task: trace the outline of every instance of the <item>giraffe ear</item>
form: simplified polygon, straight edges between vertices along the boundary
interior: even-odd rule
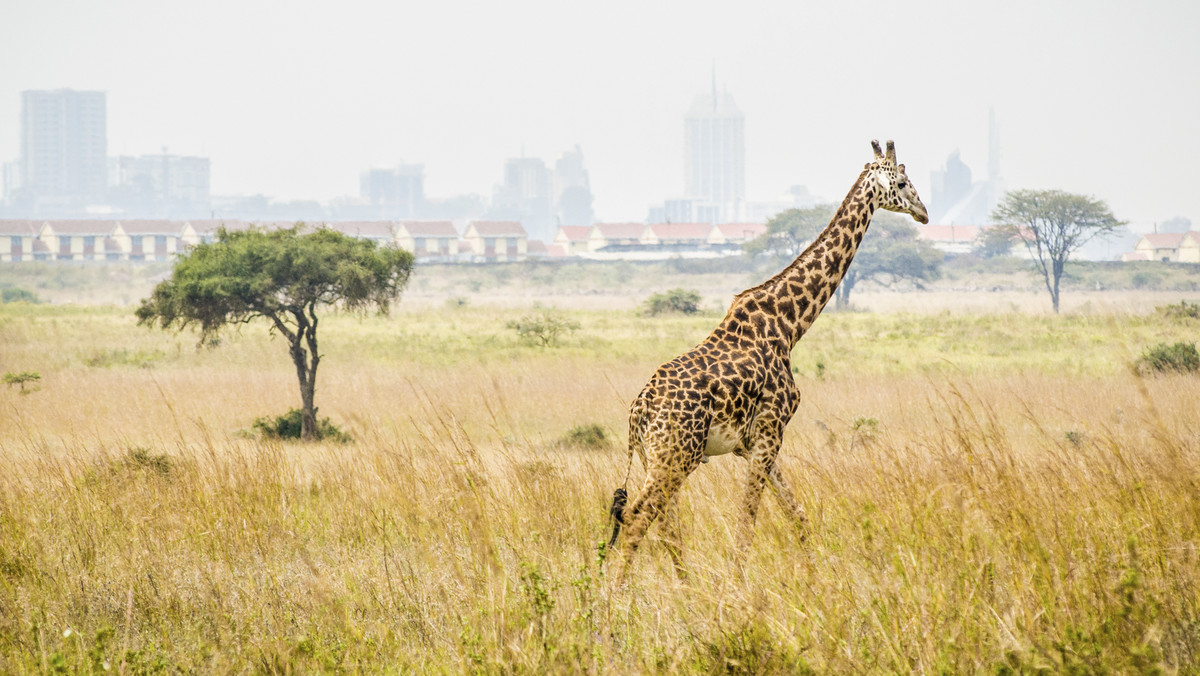
[[[883,153],[878,140],[872,140],[871,145],[876,159],[883,159]]]
[[[894,143],[892,140],[888,140],[886,144],[886,159],[891,163],[895,164],[896,159]]]

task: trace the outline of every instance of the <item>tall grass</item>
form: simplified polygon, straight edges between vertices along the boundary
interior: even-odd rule
[[[597,426],[623,439],[625,407],[655,363],[702,337],[710,321],[579,313],[580,332],[556,349],[526,348],[503,325],[514,313],[473,309],[327,321],[317,404],[355,437],[352,445],[261,442],[242,434],[256,417],[295,406],[296,388],[282,344],[249,327],[214,350],[194,350],[192,337],[149,332],[106,310],[23,309],[0,314],[0,370],[39,370],[43,389],[26,396],[0,390],[0,671],[237,672],[805,672],[1196,671],[1200,648],[1200,377],[1137,378],[1128,367],[1144,343],[1183,339],[1186,328],[1161,319],[830,315],[796,352],[803,401],[785,440],[782,465],[811,518],[802,535],[767,496],[749,558],[739,570],[733,544],[744,465],[734,456],[718,457],[688,478],[681,506],[689,579],[680,582],[652,531],[627,588],[615,588],[605,573],[608,498],[626,479],[622,444],[586,446],[561,443],[573,428]],[[149,367],[114,362],[89,365],[88,355],[123,349],[160,355]],[[819,380],[802,362],[819,352],[829,365]],[[1012,352],[973,358],[1008,341]]]

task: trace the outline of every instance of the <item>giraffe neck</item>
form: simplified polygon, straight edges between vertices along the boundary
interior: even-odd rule
[[[788,267],[759,287],[773,303],[779,331],[789,342],[789,348],[794,346],[810,327],[833,296],[838,285],[843,278],[867,230],[879,199],[879,190],[874,181],[868,180],[868,171],[862,172],[841,204],[830,222],[818,236]]]

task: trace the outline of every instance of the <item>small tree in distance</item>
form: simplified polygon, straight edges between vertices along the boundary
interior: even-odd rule
[[[285,337],[299,382],[302,402],[301,437],[309,441],[320,437],[315,414],[315,382],[320,356],[317,337],[318,307],[338,306],[355,312],[373,308],[385,313],[407,284],[413,267],[413,254],[391,246],[378,246],[374,241],[354,238],[324,227],[312,230],[299,223],[290,228],[268,231],[255,228],[239,231],[220,229],[214,242],[198,245],[176,263],[171,277],[160,283],[135,311],[140,324],[182,329],[192,325],[199,326],[201,343],[210,340],[226,326],[247,323],[260,318],[270,321],[271,330]]]
[[[1060,305],[1060,282],[1067,261],[1072,254],[1093,239],[1111,233],[1125,222],[1117,220],[1103,201],[1058,190],[1019,190],[1006,193],[1004,200],[993,210],[992,217],[999,225],[995,230],[997,235],[1022,242],[1042,274],[1051,298],[1054,312],[1058,314]]]

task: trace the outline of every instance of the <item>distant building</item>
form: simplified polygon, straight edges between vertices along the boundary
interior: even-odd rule
[[[10,200],[24,201],[37,213],[52,214],[75,210],[105,201],[107,185],[107,154],[106,93],[101,91],[80,91],[61,89],[51,91],[37,90],[23,91],[21,97],[21,135],[19,167],[12,181],[18,185]]]
[[[577,144],[574,150],[564,152],[555,163],[554,179],[555,213],[557,224],[565,226],[589,226],[595,221],[592,206],[593,200],[588,173],[583,164],[583,156],[580,148]]]
[[[552,174],[540,158],[510,158],[505,162],[503,183],[495,187],[493,201],[487,216],[493,219],[519,222],[528,234],[528,238],[549,241],[555,235],[553,183]]]
[[[165,152],[160,155],[120,156],[111,159],[109,177],[110,183],[109,196],[112,203],[128,212],[143,214],[188,215],[208,212],[211,204],[210,181],[210,159],[205,157],[172,155]]]
[[[38,237],[38,225],[33,221],[21,219],[2,219],[0,223],[0,262],[17,262],[35,260],[35,243],[40,244]]]
[[[588,226],[575,226],[566,225],[560,226],[552,243],[562,248],[566,254],[576,254],[588,251],[588,239],[593,227]]]
[[[1151,260],[1149,261],[1200,263],[1200,232],[1193,231],[1181,233],[1156,233],[1144,235],[1136,244],[1133,251],[1123,255],[1121,260],[1126,261]]]
[[[373,168],[363,172],[360,176],[360,193],[376,210],[378,216],[392,218],[419,218],[423,216],[425,204],[424,183],[424,166],[417,164],[403,164],[393,168]]]
[[[587,251],[592,252],[598,252],[609,247],[621,247],[638,245],[646,228],[646,224],[626,222],[622,223],[595,223],[588,237]]]
[[[483,262],[504,262],[524,259],[528,251],[526,231],[518,221],[472,221],[463,234],[464,245],[469,247],[473,259]]]
[[[459,240],[457,231],[451,221],[401,221],[396,227],[396,242],[399,247],[411,252],[419,258],[452,260],[459,255]]]
[[[684,159],[684,188],[686,197],[697,200],[698,205],[710,205],[704,213],[693,213],[694,220],[712,223],[734,219],[740,204],[745,201],[745,168],[744,117],[731,96],[725,93],[718,93],[714,76],[712,94],[698,96],[685,116]]]
[[[968,225],[926,225],[915,225],[918,232],[918,238],[927,241],[937,249],[949,254],[962,254],[969,253],[975,245],[981,231],[980,226]]]
[[[989,111],[988,155],[988,177],[984,180],[975,180],[970,169],[960,158],[958,150],[951,153],[942,169],[931,172],[929,210],[930,224],[949,225],[983,225],[991,223],[991,212],[1002,199],[1005,191],[1004,182],[1000,175],[1000,147],[994,111]]]

